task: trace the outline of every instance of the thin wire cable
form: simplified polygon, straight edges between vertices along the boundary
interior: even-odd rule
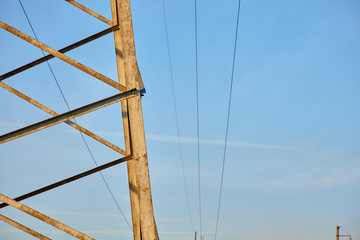
[[[111,196],[120,212],[130,229],[133,231],[131,226],[125,216],[119,205],[112,192],[110,188],[101,171],[99,171],[100,174]],[[49,62],[47,60],[46,62],[48,67],[59,90],[66,105],[70,112],[71,109],[65,96],[61,88],[52,68]],[[26,12],[21,0],[19,0],[19,2],[26,18],[28,22],[36,40],[38,40],[38,38],[36,33]],[[82,132],[79,131],[81,137],[92,159],[96,166],[98,166],[97,162],[94,157],[92,152],[87,142],[82,133]],[[44,50],[40,49],[43,55],[44,57],[45,55]],[[73,122],[77,123],[75,117]]]
[[[199,93],[198,72],[198,49],[197,22],[197,2],[196,0],[194,1],[195,5],[194,7],[195,13],[195,53],[196,61],[195,59],[196,65],[196,101],[197,121],[197,149],[198,169],[198,173],[199,203],[199,208],[200,234],[200,238],[202,235],[202,217],[201,196],[201,177],[200,172],[201,174],[200,168],[201,170],[200,159],[200,133],[199,128],[200,130],[199,111]]]
[[[343,225],[346,227],[360,224],[360,221],[357,221],[346,225]]]
[[[232,69],[229,98],[228,107],[227,119],[226,128],[225,141],[224,145],[223,160],[221,178],[220,189],[218,205],[217,218],[216,223],[215,236],[215,240],[217,239],[218,224],[219,220],[221,202],[223,183],[224,173],[226,156],[227,144],[228,135],[229,123],[231,106],[232,94],[233,84],[236,55],[237,42],[238,34],[239,17],[240,13],[240,8],[241,0],[238,1],[237,19],[236,26],[236,30],[234,42],[233,58]]]
[[[187,202],[187,208],[190,221],[193,231],[195,231],[195,227],[194,226],[190,208],[190,204],[188,191],[186,178],[184,164],[182,147],[180,135],[180,131],[178,117],[178,113],[177,108],[175,91],[173,75],[172,63],[171,59],[170,48],[168,33],[168,28],[167,21],[165,4],[165,0],[162,1],[163,5],[163,9],[165,28],[167,45],[168,57],[170,72],[170,76],[172,89],[173,101],[174,106],[176,123],[178,139],[180,157],[183,176],[184,185],[186,198]]]
[[[343,226],[341,226],[340,229],[341,230],[348,235],[351,235],[343,229]]]

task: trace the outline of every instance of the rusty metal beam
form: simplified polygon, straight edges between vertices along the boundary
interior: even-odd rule
[[[97,33],[79,41],[72,44],[59,50],[58,51],[58,52],[63,53],[65,53],[78,47],[97,39],[114,31],[118,30],[118,26],[114,26]],[[27,64],[13,70],[0,76],[0,81],[1,81],[12,76],[31,68],[51,59],[55,57],[54,56],[50,54],[45,56]]]
[[[0,201],[6,202],[8,204],[40,220],[47,223],[52,226],[69,234],[79,239],[84,240],[94,240],[94,239],[70,227],[52,218],[48,217],[48,216],[37,211],[31,208],[12,199],[0,193]]]
[[[33,38],[12,27],[5,23],[1,21],[0,22],[0,27],[26,41],[58,58],[69,64],[90,75],[117,89],[121,91],[125,91],[126,88],[122,85],[115,81],[105,76],[86,66],[63,54]]]
[[[40,130],[60,123],[71,119],[85,114],[96,110],[112,104],[135,96],[141,92],[140,90],[133,89],[128,91],[118,94],[112,96],[98,101],[84,106],[67,112],[45,120],[39,122],[20,129],[14,131],[0,136],[0,144],[10,141],[29,134]]]
[[[22,195],[13,199],[16,201],[21,201],[26,199],[37,195],[53,189],[66,184],[82,178],[90,175],[103,170],[114,166],[123,162],[129,161],[133,159],[133,156],[128,156],[121,158],[89,170],[73,176],[57,182],[44,187],[33,191],[29,193]],[[0,209],[5,207],[9,205],[5,203],[1,203],[3,204],[0,204]]]
[[[44,240],[50,240],[52,239],[48,238],[45,236],[17,222],[0,214],[0,220],[1,220],[23,231],[39,239]]]
[[[108,19],[97,13],[81,4],[73,0],[65,0],[69,3],[83,11],[91,15],[101,21],[111,26],[114,24]]]
[[[125,151],[124,150],[109,142],[92,132],[82,127],[74,122],[70,120],[66,121],[65,122],[65,123],[82,132],[97,141],[101,143],[119,153],[123,155],[127,155]],[[21,98],[37,107],[42,110],[52,115],[53,116],[58,116],[59,114],[38,102],[24,94],[6,84],[2,82],[0,82],[0,87],[1,87],[16,95]]]

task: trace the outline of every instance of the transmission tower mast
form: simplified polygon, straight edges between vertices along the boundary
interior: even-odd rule
[[[132,213],[132,218],[134,229],[134,240],[146,239],[153,240],[158,239],[153,212],[152,200],[149,173],[146,148],[141,101],[140,95],[137,96],[122,102],[122,112],[128,113],[123,118],[124,132],[130,134],[125,136],[125,142],[128,144],[127,149],[131,150],[134,157],[134,161],[127,161],[128,170],[130,193]],[[134,88],[139,89],[143,89],[141,78],[136,59],[130,4],[130,0],[111,0],[112,16],[114,25],[119,25],[119,30],[114,32],[115,45],[117,60],[119,83],[124,85],[129,89]],[[117,51],[121,48],[121,52]]]
[[[339,229],[342,227],[340,226],[336,226],[336,240],[339,240],[339,237],[348,237],[349,239],[349,240],[353,239],[352,238],[350,234],[344,235],[339,235]]]
[[[59,50],[54,49],[10,26],[0,20],[0,27],[50,54],[0,76],[0,87],[5,89],[53,116],[45,120],[0,136],[0,145],[7,142],[60,123],[65,123],[78,130],[124,156],[118,159],[76,175],[12,199],[0,193],[0,208],[11,206],[18,209],[51,225],[79,239],[94,239],[29,207],[20,203],[21,201],[113,166],[123,162],[127,162],[128,176],[134,240],[155,240],[159,239],[154,217],[146,147],[141,101],[141,97],[145,92],[136,58],[130,3],[130,0],[110,0],[111,4],[112,20],[106,18],[73,0],[65,0],[69,3],[109,25],[109,28]],[[55,57],[67,63],[117,89],[120,93],[104,99],[64,113],[59,114],[1,81]],[[63,54],[69,51],[112,32],[114,35],[115,48],[118,77],[118,81],[113,80]],[[125,146],[124,150],[70,120],[74,118],[117,102],[121,102]],[[43,235],[16,222],[0,214],[0,220],[40,239],[50,239]]]

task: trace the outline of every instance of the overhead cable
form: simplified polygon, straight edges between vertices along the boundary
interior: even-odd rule
[[[240,10],[240,6],[241,0],[239,0],[238,3],[237,15],[236,26],[236,30],[234,42],[233,56],[232,67],[232,72],[231,77],[230,88],[228,104],[227,120],[226,124],[226,128],[225,139],[223,155],[222,168],[220,186],[219,196],[217,214],[216,224],[215,233],[215,240],[217,239],[218,226],[220,211],[222,193],[223,183],[225,165],[226,155],[227,145],[228,135],[229,123],[231,106],[232,94],[233,84],[236,55],[237,42],[238,34],[238,29]]]
[[[198,182],[199,202],[199,212],[200,238],[202,235],[202,217],[201,196],[201,175],[200,154],[200,134],[199,107],[199,91],[198,70],[198,40],[197,19],[197,2],[196,0],[194,1],[195,19],[195,50],[196,78],[196,98],[197,126],[197,150],[198,170]]]
[[[343,225],[346,227],[350,226],[359,225],[360,223],[360,221],[355,221],[357,222],[349,223],[351,224]]]
[[[190,222],[194,232],[195,230],[191,213],[190,207],[190,203],[188,193],[187,183],[186,178],[184,164],[182,147],[180,135],[180,131],[177,108],[175,91],[173,73],[171,57],[170,51],[170,47],[168,34],[167,15],[166,16],[165,0],[162,1],[163,5],[163,10],[165,27],[167,46],[168,57],[170,72],[171,85],[172,89],[173,101],[175,115],[177,131],[179,148],[179,151],[181,163],[183,177],[185,192],[187,204],[187,208],[190,221]]]
[[[350,234],[343,229],[343,226],[341,226],[340,230],[341,230],[345,233],[350,236]]]

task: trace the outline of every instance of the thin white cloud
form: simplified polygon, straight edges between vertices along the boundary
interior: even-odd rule
[[[331,168],[326,171],[318,169],[319,170],[309,170],[309,171],[291,175],[286,175],[281,178],[270,183],[272,190],[276,190],[294,191],[314,189],[329,188],[341,186],[347,186],[360,183],[360,178],[359,174],[360,169],[355,167],[356,168],[352,168]]]
[[[285,146],[265,144],[261,144],[241,141],[227,141],[228,146],[241,147],[245,147],[263,149],[286,150],[295,150],[295,147],[291,146]],[[163,135],[147,133],[145,138],[150,141],[164,142],[167,143],[178,143],[178,137],[169,135]],[[201,138],[199,143],[205,145],[209,145],[224,146],[224,140],[213,139],[209,139]],[[123,132],[94,131],[101,136],[123,136]],[[180,140],[182,144],[197,144],[197,138],[191,137],[181,137]]]
[[[257,148],[266,149],[275,149],[292,150],[295,148],[291,146],[280,146],[276,145],[260,144],[247,142],[237,141],[229,141],[226,143],[230,146],[245,147]],[[170,143],[178,143],[178,137],[165,135],[150,134],[146,134],[148,140],[155,141],[165,142]],[[224,144],[224,140],[210,139],[205,139],[203,138],[199,140],[201,144],[210,145],[214,145],[223,146]],[[181,143],[188,144],[197,144],[197,140],[196,138],[188,137],[180,137]]]

